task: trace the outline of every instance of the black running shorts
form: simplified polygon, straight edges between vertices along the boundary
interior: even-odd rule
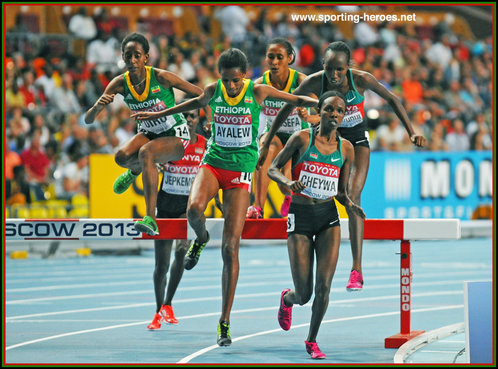
[[[156,218],[178,218],[186,213],[187,206],[188,200],[188,196],[182,195],[176,195],[167,193],[162,190],[158,192],[157,203],[157,209]]]
[[[360,126],[349,128],[344,128],[338,127],[338,131],[341,137],[351,142],[354,147],[359,146],[363,146],[368,148],[370,147],[369,142],[369,135],[367,131],[359,125]]]
[[[312,205],[296,204],[291,201],[287,222],[287,229],[288,235],[293,233],[305,235],[312,239],[317,235],[328,228],[334,227],[340,225],[338,212],[334,200]]]

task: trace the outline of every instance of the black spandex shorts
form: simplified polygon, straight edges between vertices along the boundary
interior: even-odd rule
[[[156,218],[178,218],[186,213],[187,206],[188,200],[188,196],[182,195],[176,195],[167,193],[161,190],[158,194],[157,201],[157,209]]]
[[[351,142],[352,146],[363,146],[369,148],[369,136],[368,131],[362,129],[355,129],[355,127],[351,128],[340,128],[339,126],[338,130],[341,137]]]
[[[328,228],[334,227],[340,225],[338,212],[334,200],[312,205],[296,204],[291,201],[287,222],[287,229],[288,235],[293,233],[305,235],[312,239],[317,235]]]

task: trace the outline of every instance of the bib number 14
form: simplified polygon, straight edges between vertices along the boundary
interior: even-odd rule
[[[186,124],[183,124],[176,127],[174,127],[176,133],[176,137],[187,140],[190,140],[190,134],[188,128]]]

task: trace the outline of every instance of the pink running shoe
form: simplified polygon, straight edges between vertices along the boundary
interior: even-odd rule
[[[304,341],[305,342],[306,350],[311,356],[312,359],[324,359],[326,356],[319,348],[316,342],[312,342]]]
[[[291,196],[285,196],[284,200],[281,206],[280,213],[282,217],[287,217],[288,215],[290,205],[291,201]]]
[[[246,214],[246,218],[249,219],[263,219],[263,209],[262,211],[261,207],[257,207],[253,205],[251,205],[248,209]]]
[[[361,291],[363,287],[363,279],[362,274],[355,270],[352,270],[350,276],[348,283],[346,287],[347,291]]]
[[[284,289],[281,294],[281,298],[280,305],[278,313],[278,320],[279,324],[283,330],[289,330],[291,326],[292,320],[292,306],[287,306],[284,302],[284,296],[286,292],[290,291],[290,289]]]

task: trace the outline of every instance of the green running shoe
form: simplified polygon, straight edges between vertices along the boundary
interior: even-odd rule
[[[203,249],[209,241],[210,239],[209,233],[207,231],[207,239],[204,243],[200,244],[197,238],[189,249],[184,260],[184,267],[187,271],[188,270],[192,269],[197,263],[200,257],[200,255]]]
[[[153,218],[149,216],[145,216],[142,221],[139,221],[135,222],[134,226],[137,231],[148,234],[150,236],[158,235],[159,234],[157,225]]]
[[[121,194],[126,191],[138,176],[139,175],[134,175],[132,174],[130,169],[124,173],[119,176],[115,181],[113,187],[114,192],[117,194]]]
[[[218,326],[217,333],[218,331],[217,340],[217,344],[220,346],[230,346],[232,342],[230,334],[230,329],[229,325],[226,321],[222,321],[222,322],[218,324]]]

